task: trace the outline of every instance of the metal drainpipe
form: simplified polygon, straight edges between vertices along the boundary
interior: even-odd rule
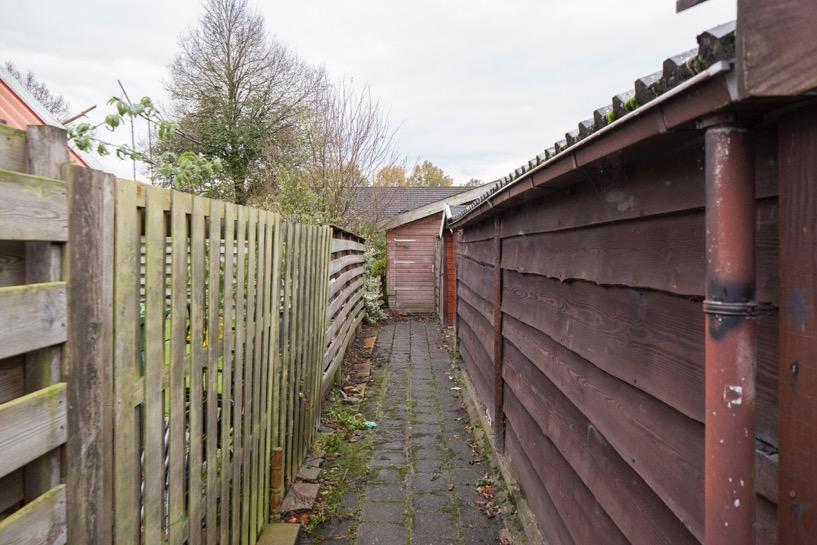
[[[754,317],[757,312],[755,297],[755,220],[754,167],[749,133],[733,119],[721,117],[703,122],[699,127],[705,129],[706,173],[706,246],[707,268],[706,298],[703,307],[706,317],[705,366],[705,545],[753,545],[755,500],[754,484],[755,430],[754,419],[757,333]]]

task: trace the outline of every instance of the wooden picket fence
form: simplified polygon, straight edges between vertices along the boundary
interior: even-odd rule
[[[0,125],[0,188],[0,472],[0,543],[253,544],[261,536],[284,489],[306,457],[318,425],[328,355],[341,360],[355,326],[330,308],[330,290],[343,288],[347,302],[361,298],[362,283],[337,283],[349,271],[360,269],[356,259],[332,268],[333,228],[286,222],[273,213],[131,181],[68,165],[64,132],[48,126],[19,131]]]
[[[329,301],[327,312],[328,325],[325,337],[326,350],[323,358],[324,372],[321,394],[325,395],[334,380],[347,349],[362,321],[365,313],[363,297],[364,285],[364,241],[361,237],[338,228],[334,228],[331,249],[332,258],[329,269],[331,277],[328,293]]]

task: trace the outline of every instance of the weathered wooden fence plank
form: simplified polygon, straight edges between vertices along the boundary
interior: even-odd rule
[[[235,311],[234,307],[235,241],[235,220],[236,206],[226,202],[224,213],[223,319],[223,349],[221,395],[221,477],[219,535],[219,543],[226,545],[230,543],[230,529],[232,510],[231,487],[235,477],[231,460],[235,445],[232,425],[233,405],[232,393],[233,383],[233,363]]]
[[[146,197],[145,224],[145,287],[144,320],[144,383],[145,387],[143,417],[144,451],[144,531],[143,542],[147,545],[160,545],[163,536],[164,518],[163,514],[165,477],[164,466],[164,400],[163,379],[165,366],[164,353],[165,311],[164,307],[165,287],[164,281],[165,263],[165,238],[164,199],[160,188],[149,188]]]
[[[113,179],[110,175],[87,169],[74,169],[72,178],[69,258],[69,277],[71,281],[68,296],[69,303],[65,379],[67,383],[68,425],[66,491],[67,495],[68,543],[112,544],[113,514],[113,444],[112,415],[113,371],[111,364],[113,353],[113,330],[114,250],[115,230],[114,219],[115,201]]]
[[[353,254],[337,258],[333,260],[330,266],[330,274],[335,274],[346,267],[353,264],[363,263],[364,259],[363,255],[357,254]]]
[[[66,488],[65,484],[60,484],[26,505],[15,513],[0,522],[0,543],[18,545],[64,545],[67,541],[66,508]]]
[[[64,342],[67,334],[66,324],[67,288],[66,283],[62,281],[4,287],[0,288],[0,313],[3,317],[3,326],[0,330],[0,359],[13,356]]]
[[[219,363],[220,355],[223,351],[219,320],[222,318],[220,311],[221,291],[220,292],[221,252],[222,242],[221,235],[222,219],[224,204],[217,201],[211,201],[210,213],[208,219],[208,229],[209,237],[207,269],[208,273],[207,314],[207,339],[206,438],[206,541],[207,545],[215,545],[218,537],[217,521],[218,471],[217,455],[218,451],[219,389]]]
[[[192,206],[192,199],[190,195],[182,192],[173,192],[171,228],[172,239],[171,256],[171,288],[170,393],[169,499],[169,536],[171,545],[180,545],[186,541],[185,524],[188,520],[185,502],[185,485],[187,480],[185,473],[186,451],[186,386],[185,381],[187,360],[188,292],[189,263],[188,258],[188,215]]]
[[[5,240],[51,241],[68,241],[68,209],[67,184],[63,181],[6,170],[0,169],[0,194],[4,195],[0,202],[0,230]]]
[[[352,250],[361,252],[365,251],[365,245],[362,243],[357,241],[345,239],[332,239],[331,244],[331,253],[336,253],[342,251],[350,251]]]
[[[236,318],[235,381],[234,385],[235,399],[235,404],[233,448],[232,479],[232,544],[237,545],[241,543],[242,533],[242,511],[243,505],[242,466],[244,445],[243,440],[244,436],[243,417],[245,377],[244,370],[246,359],[245,351],[247,332],[246,291],[246,255],[248,228],[247,223],[248,208],[238,206],[236,238]]]
[[[137,545],[140,540],[140,503],[139,434],[133,387],[140,375],[139,328],[139,254],[141,228],[136,201],[136,182],[118,181],[116,185],[114,303],[114,439],[116,446],[114,450],[114,487],[116,491],[114,498],[114,510],[116,514],[114,541],[117,545]]]
[[[361,275],[366,271],[363,267],[359,267],[342,272],[340,276],[330,281],[329,294],[329,299],[333,300],[335,294],[347,285],[348,282]]]
[[[189,493],[189,534],[188,538],[190,545],[200,545],[202,541],[202,520],[203,516],[202,493],[203,489],[202,482],[203,450],[202,442],[205,432],[203,420],[204,384],[203,375],[207,357],[204,341],[205,290],[205,217],[210,213],[210,201],[199,197],[194,197],[192,207],[191,230],[191,355],[189,410],[189,461],[188,465]]]
[[[0,405],[0,478],[5,476],[40,456],[58,447],[66,442],[67,432],[66,409],[66,383],[59,383]]]

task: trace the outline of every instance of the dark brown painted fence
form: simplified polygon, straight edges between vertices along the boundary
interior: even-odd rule
[[[458,341],[468,375],[520,482],[545,536],[555,545],[583,544],[693,545],[704,540],[704,315],[701,308],[705,280],[703,143],[699,138],[680,147],[640,158],[622,168],[587,170],[586,181],[463,228],[458,248]],[[774,131],[756,129],[757,247],[758,298],[770,310],[759,318],[757,417],[757,544],[776,544],[778,417],[777,343],[778,259],[777,146]],[[497,328],[502,328],[499,346],[492,342]],[[499,259],[501,275],[494,270]]]

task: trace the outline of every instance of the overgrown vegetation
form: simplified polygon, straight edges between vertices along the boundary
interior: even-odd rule
[[[364,292],[365,318],[368,324],[373,324],[385,318],[386,314],[383,308],[384,302],[383,289],[387,263],[385,247],[385,235],[381,232],[372,232],[367,240],[367,247],[365,253],[365,277]]]
[[[321,493],[314,510],[304,525],[309,532],[326,521],[345,515],[342,505],[344,495],[356,489],[369,473],[368,464],[371,454],[372,445],[370,434],[365,431],[364,420],[361,415],[355,413],[348,407],[340,405],[338,399],[334,398],[330,400],[330,408],[325,412],[322,424],[332,431],[320,437],[315,448],[326,452],[326,460],[321,476]]]

